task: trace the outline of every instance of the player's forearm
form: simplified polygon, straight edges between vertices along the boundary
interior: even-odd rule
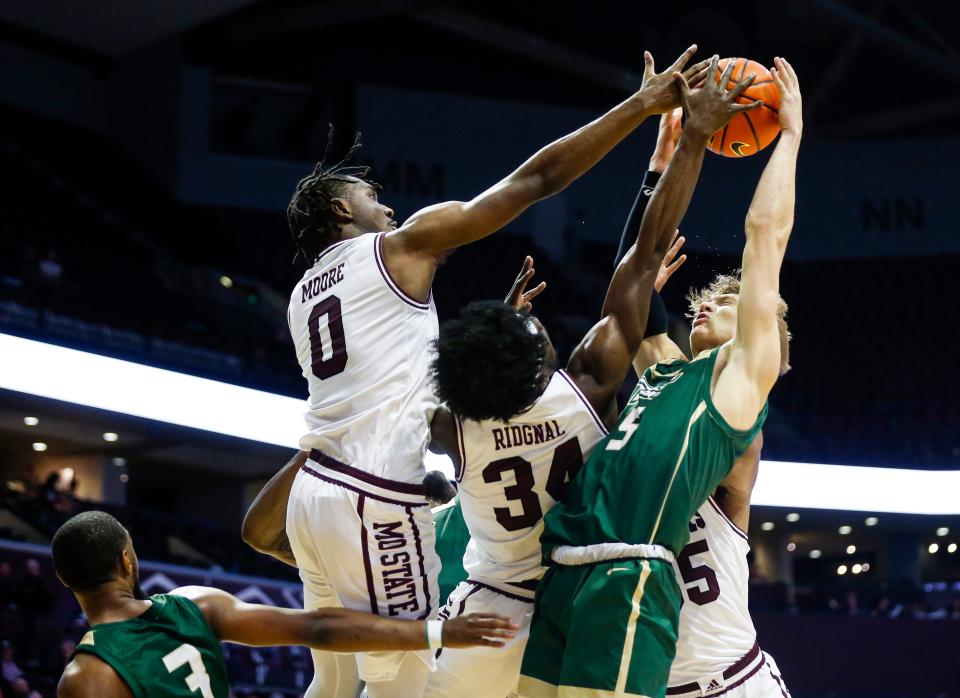
[[[746,218],[745,229],[748,245],[751,239],[765,238],[785,246],[793,226],[795,203],[795,180],[797,159],[801,137],[798,132],[784,131],[781,136],[758,184]]]
[[[648,256],[655,251],[662,255],[668,248],[672,236],[686,212],[699,177],[705,152],[706,138],[703,134],[688,128],[683,131],[673,158],[658,183],[652,195],[638,232],[638,251],[641,256]]]
[[[324,609],[311,613],[310,636],[306,644],[313,649],[341,652],[348,652],[394,650],[419,650],[428,648],[426,629],[426,622],[404,621],[380,617],[372,614],[344,609]]]
[[[588,124],[541,149],[521,166],[510,178],[522,180],[535,177],[539,183],[539,199],[558,193],[591,168],[613,148],[632,132],[652,113],[650,99],[645,93],[639,92]]]

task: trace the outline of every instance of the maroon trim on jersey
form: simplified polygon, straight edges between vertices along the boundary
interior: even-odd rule
[[[744,670],[761,655],[759,645],[756,641],[752,648],[740,659],[723,672],[723,678],[728,680]],[[690,683],[667,688],[666,695],[680,695],[688,693],[694,693],[699,697],[701,689],[698,683]],[[722,691],[710,695],[710,698],[719,696],[740,685],[755,674],[764,665],[765,660],[736,682],[726,687]]]
[[[357,512],[360,520],[361,534],[361,544],[367,589],[371,606],[371,612],[376,615],[380,615],[374,587],[371,562],[369,554],[367,530],[363,520],[363,514],[365,499],[365,495],[359,494],[357,506]]]
[[[558,369],[557,373],[563,377],[578,396],[585,406],[595,421],[598,427],[604,436],[608,435],[608,431],[603,421],[572,378],[562,369]]]
[[[332,243],[325,248],[316,258],[312,266],[316,266],[323,257],[334,249],[346,243],[356,239],[355,237],[353,238],[348,238]]]
[[[420,310],[430,310],[429,301],[424,303],[412,298],[403,291],[393,278],[390,273],[383,258],[382,249],[383,240],[386,233],[379,233],[375,242],[374,247],[375,257],[378,268],[386,283],[397,296],[409,305]]]
[[[370,492],[345,482],[326,476],[305,464],[301,466],[301,470],[312,476],[332,484],[345,488],[365,497],[402,507],[418,507],[429,505],[426,501],[422,504],[411,504],[410,502],[391,499],[374,492]]]
[[[791,697],[781,677],[775,673],[769,662],[769,658],[765,654],[765,659],[764,663],[771,675],[777,683],[783,697],[784,698],[791,698]]]
[[[465,471],[466,464],[465,441],[463,434],[462,424],[459,418],[451,413],[454,422],[455,430],[455,438],[457,445],[460,460],[459,469],[454,463],[455,471],[455,478],[457,482],[461,482]]]
[[[712,495],[709,496],[707,501],[715,510],[730,526],[734,531],[736,533],[745,540],[749,542],[748,534],[735,524],[723,511]]]
[[[417,620],[422,620],[428,618],[431,612],[431,598],[429,588],[429,581],[426,573],[424,557],[418,528],[414,520],[413,513],[413,507],[407,505],[407,511],[410,524],[414,535],[415,547],[418,557],[420,570],[426,606],[424,613],[419,616]]]
[[[485,589],[508,598],[526,603],[534,603],[534,599],[510,593],[496,587],[471,579],[466,579],[467,583],[475,586],[476,587]]]
[[[425,487],[421,484],[403,483],[379,477],[340,462],[316,449],[311,449],[309,458],[330,469],[350,476],[373,486],[398,493],[425,497]],[[404,505],[410,503],[405,501]]]

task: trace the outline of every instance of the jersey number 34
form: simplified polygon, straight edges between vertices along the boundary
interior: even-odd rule
[[[507,501],[519,501],[522,508],[520,514],[514,514],[509,507],[496,507],[493,512],[499,524],[508,531],[514,531],[535,526],[544,515],[538,494],[534,489],[535,483],[533,468],[530,462],[518,456],[514,456],[490,462],[481,473],[485,483],[493,483],[503,481],[505,473],[512,472],[516,484],[504,487],[504,494]],[[578,438],[574,437],[555,448],[545,488],[546,492],[556,501],[561,500],[566,483],[573,478],[583,465],[583,457]]]

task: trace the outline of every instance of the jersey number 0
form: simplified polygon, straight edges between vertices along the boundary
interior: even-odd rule
[[[345,369],[348,358],[342,315],[341,301],[337,296],[331,295],[315,305],[311,311],[308,323],[309,336],[311,349],[311,368],[314,375],[321,380],[329,378],[340,373]],[[326,320],[323,324],[328,339],[325,343],[321,326],[321,320],[325,316]]]

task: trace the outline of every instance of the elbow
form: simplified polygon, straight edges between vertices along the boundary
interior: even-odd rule
[[[249,513],[245,516],[241,528],[241,537],[244,543],[259,552],[264,552],[266,547],[263,538],[262,533],[255,524],[255,522]]]
[[[777,242],[785,247],[793,226],[792,218],[788,220],[782,220],[772,216],[748,216],[745,222],[745,232],[747,239],[758,239],[762,238]]]

